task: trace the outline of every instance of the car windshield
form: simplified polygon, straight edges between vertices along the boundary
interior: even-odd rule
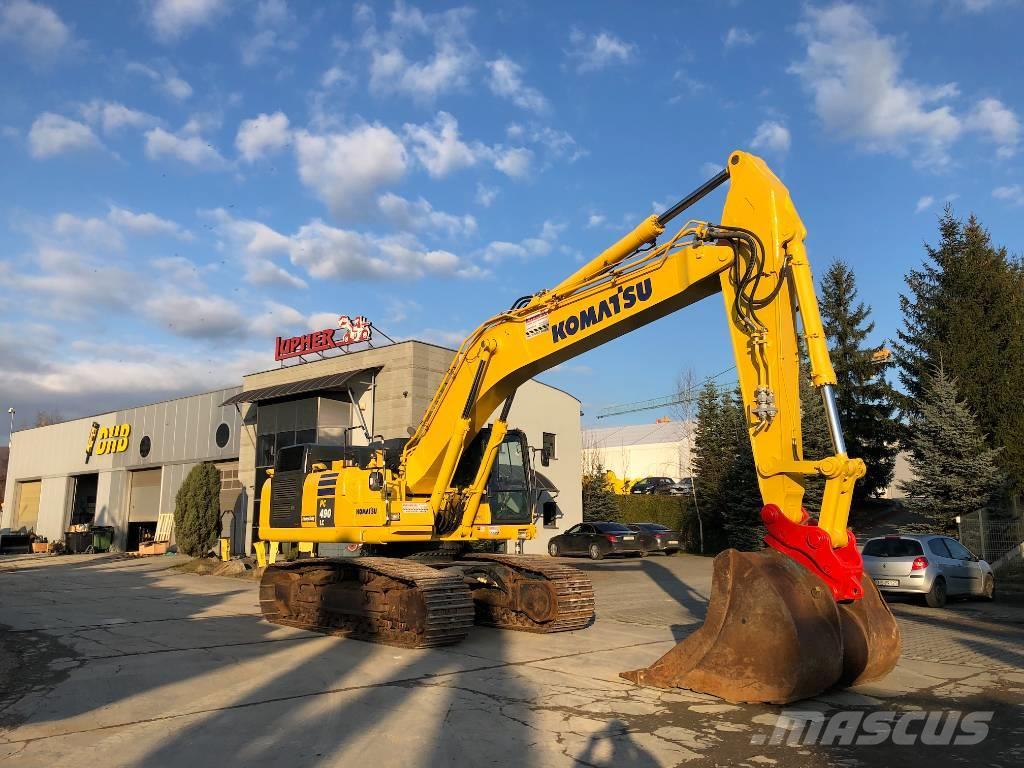
[[[630,532],[630,529],[626,526],[622,524],[609,522],[604,522],[600,523],[593,523],[594,527],[599,531],[605,533]]]
[[[862,555],[874,557],[914,557],[921,556],[923,552],[921,545],[917,540],[901,538],[884,538],[868,541],[863,550]]]

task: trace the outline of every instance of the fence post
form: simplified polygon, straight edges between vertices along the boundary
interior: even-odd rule
[[[984,517],[986,513],[986,510],[980,510],[978,513],[979,532],[981,548],[981,559],[988,560],[988,550],[985,532]]]

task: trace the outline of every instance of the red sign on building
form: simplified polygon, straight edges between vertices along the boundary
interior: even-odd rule
[[[359,342],[368,341],[372,338],[372,324],[363,316],[350,317],[343,315],[338,318],[339,329],[325,329],[289,338],[277,337],[275,345],[275,360],[279,361],[312,353],[320,353],[331,349],[348,346]]]

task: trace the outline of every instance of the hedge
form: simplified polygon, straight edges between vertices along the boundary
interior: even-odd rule
[[[692,510],[692,502],[688,497],[660,495],[632,494],[616,496],[623,523],[655,523],[664,525],[674,530],[682,532],[686,549],[695,550],[696,532],[696,520]]]

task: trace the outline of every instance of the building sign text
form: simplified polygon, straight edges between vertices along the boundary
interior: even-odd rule
[[[338,321],[339,329],[329,328],[290,338],[277,337],[275,347],[275,360],[281,361],[290,358],[347,346],[372,339],[372,324],[363,316],[350,317],[343,314]]]

